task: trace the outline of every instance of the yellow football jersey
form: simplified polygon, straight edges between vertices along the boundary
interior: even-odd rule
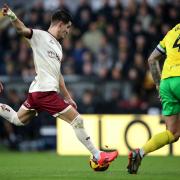
[[[160,51],[161,53],[166,54],[166,58],[163,67],[161,79],[164,79],[169,77],[180,76],[180,24],[177,24],[174,28],[169,31],[164,38],[158,45],[156,49]]]

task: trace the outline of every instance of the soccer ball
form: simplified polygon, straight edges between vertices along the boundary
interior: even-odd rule
[[[91,168],[95,171],[106,171],[108,168],[110,164],[111,163],[107,163],[103,165],[100,165],[95,161],[91,158],[90,157],[89,163]]]

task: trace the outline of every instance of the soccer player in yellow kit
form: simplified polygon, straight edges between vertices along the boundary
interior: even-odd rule
[[[129,163],[127,167],[129,174],[136,174],[143,158],[147,154],[156,150],[168,144],[176,142],[180,136],[180,24],[177,24],[174,28],[169,31],[164,38],[158,45],[155,49],[150,56],[148,60],[149,65],[152,76],[160,95],[162,104],[162,114],[164,117],[166,125],[166,130],[152,137],[143,147],[139,149],[135,149],[134,151],[130,151],[129,156]],[[166,57],[163,67],[162,74],[159,66],[159,60],[164,57]]]

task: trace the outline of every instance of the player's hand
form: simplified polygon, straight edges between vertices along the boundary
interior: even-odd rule
[[[159,95],[158,94],[159,101],[162,102],[161,96]]]
[[[0,81],[0,94],[2,92],[4,88],[3,87],[2,83]]]
[[[159,84],[156,84],[156,89],[159,93]]]
[[[66,98],[65,101],[76,109],[77,109],[77,105],[74,100],[70,98]]]
[[[2,7],[2,12],[3,16],[8,16],[9,17],[11,21],[15,21],[17,18],[17,17],[13,11],[9,8],[7,4],[4,4],[3,9]]]

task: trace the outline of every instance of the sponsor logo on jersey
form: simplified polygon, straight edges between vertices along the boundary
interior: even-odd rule
[[[58,60],[60,62],[61,62],[60,58],[57,53],[51,50],[48,51],[48,56],[51,58]]]

